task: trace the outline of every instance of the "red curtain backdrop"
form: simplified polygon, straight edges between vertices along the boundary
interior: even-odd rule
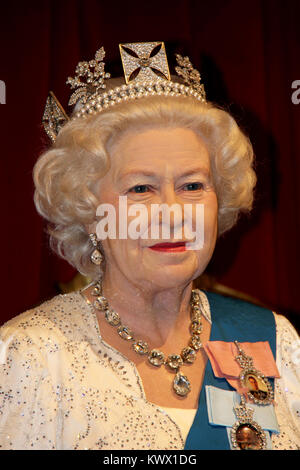
[[[233,114],[253,142],[259,181],[256,192],[256,201],[251,217],[243,217],[237,227],[220,240],[208,271],[222,284],[247,294],[287,315],[294,324],[299,328],[300,310],[299,302],[300,176],[300,105],[292,103],[292,83],[300,78],[300,37],[299,32],[300,2],[296,0],[222,0],[178,0],[158,2],[110,2],[98,0],[81,0],[41,1],[35,2],[6,2],[1,5],[0,52],[0,80],[4,81],[6,89],[5,104],[0,104],[2,223],[1,258],[2,294],[0,323],[1,323],[57,294],[59,282],[68,282],[75,274],[74,269],[49,251],[44,222],[36,212],[33,202],[32,168],[37,158],[49,143],[40,124],[48,91],[53,90],[66,109],[70,89],[65,83],[67,77],[73,74],[78,61],[93,58],[96,50],[103,45],[106,51],[107,71],[117,76],[122,74],[118,48],[119,42],[165,41],[170,61],[174,51],[189,55],[194,64],[201,72],[209,99],[223,106]]]

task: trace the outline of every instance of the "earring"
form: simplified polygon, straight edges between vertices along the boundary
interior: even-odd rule
[[[98,248],[98,241],[95,233],[91,233],[90,235],[89,233],[90,240],[91,240],[93,245],[95,248],[90,257],[92,262],[97,265],[100,265],[103,259],[103,257]]]

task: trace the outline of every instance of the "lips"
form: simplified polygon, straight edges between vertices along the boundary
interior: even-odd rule
[[[180,251],[184,251],[186,250],[185,246],[185,242],[177,242],[175,243],[161,243],[148,247],[151,249],[157,251],[176,252]]]

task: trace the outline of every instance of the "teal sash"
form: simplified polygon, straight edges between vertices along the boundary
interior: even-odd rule
[[[268,341],[270,345],[274,358],[276,359],[276,331],[274,315],[271,311],[244,301],[227,297],[213,293],[205,292],[209,301],[211,313],[212,325],[210,341],[218,341],[232,342],[236,340],[240,342],[249,342]],[[215,378],[210,362],[208,360],[206,368],[204,379],[199,399],[198,408],[194,421],[187,438],[185,446],[185,450],[230,450],[226,427],[220,426],[216,426],[209,424],[207,411],[205,391],[205,385],[211,385],[226,390],[234,390],[225,379],[219,378]],[[274,380],[270,379],[273,386]]]

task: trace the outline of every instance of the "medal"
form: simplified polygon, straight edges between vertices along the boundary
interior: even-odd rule
[[[257,404],[263,405],[267,405],[273,402],[274,395],[273,390],[271,384],[267,378],[259,371],[254,367],[252,357],[246,355],[242,349],[237,341],[234,341],[235,344],[238,350],[238,354],[235,358],[242,370],[239,376],[240,385],[247,390],[247,395],[250,400]]]
[[[262,450],[266,449],[267,443],[266,438],[266,434],[258,423],[253,420],[253,416],[254,410],[251,408],[246,406],[245,400],[242,395],[240,405],[236,406],[234,409],[237,419],[233,426],[231,430],[231,440],[233,448],[239,450]]]

